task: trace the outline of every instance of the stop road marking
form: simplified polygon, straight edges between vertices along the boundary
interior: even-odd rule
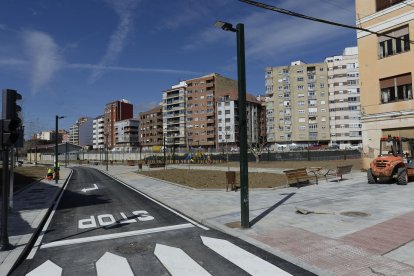
[[[94,215],[89,217],[91,218],[83,219],[78,221],[78,228],[81,229],[94,228],[98,227],[98,223],[102,228],[102,226],[106,226],[117,223],[126,224],[135,223],[139,221],[149,221],[154,220],[154,217],[149,215],[147,211],[142,210],[138,211],[133,211],[132,214],[137,218],[130,219],[126,216],[124,212],[120,212],[122,219],[118,221],[116,221],[115,217],[111,214],[106,214],[98,215],[96,220]]]

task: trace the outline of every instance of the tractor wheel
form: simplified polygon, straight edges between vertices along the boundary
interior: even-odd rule
[[[408,181],[408,177],[407,172],[405,168],[399,168],[398,171],[397,184],[400,185],[407,185]]]
[[[377,178],[372,174],[372,170],[370,169],[368,169],[367,174],[368,182],[369,184],[373,184],[377,183]]]

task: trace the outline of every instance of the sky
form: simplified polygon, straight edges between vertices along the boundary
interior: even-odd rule
[[[321,62],[328,56],[340,55],[345,47],[356,46],[356,31],[304,20],[257,8],[236,0],[36,0],[2,0],[0,4],[0,89],[15,89],[23,96],[22,105],[26,136],[42,130],[54,129],[55,115],[67,116],[59,121],[60,127],[68,129],[81,116],[95,117],[102,114],[105,104],[113,100],[128,99],[134,106],[134,116],[161,103],[162,91],[182,81],[214,72],[237,80],[236,34],[213,27],[216,21],[245,24],[246,69],[247,91],[255,95],[264,94],[264,68],[270,66],[282,66],[298,59],[308,63]],[[355,0],[266,0],[265,3],[313,16],[348,24],[355,25]]]

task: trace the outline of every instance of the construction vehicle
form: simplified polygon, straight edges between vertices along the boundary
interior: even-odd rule
[[[380,138],[380,155],[370,163],[370,168],[367,172],[368,183],[372,184],[376,183],[380,180],[385,180],[396,179],[397,184],[402,185],[407,185],[410,177],[414,177],[414,138],[396,137],[389,136]]]

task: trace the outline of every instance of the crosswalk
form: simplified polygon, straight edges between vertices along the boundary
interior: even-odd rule
[[[258,257],[226,240],[202,236],[200,236],[203,244],[216,253],[229,261],[251,275],[256,276],[286,276],[291,275],[278,267]],[[194,275],[207,276],[211,275],[208,271],[199,264],[184,251],[182,249],[157,243],[155,247],[154,254],[171,276],[178,276]],[[129,276],[134,274],[126,258],[107,252],[95,263],[97,276],[122,275]],[[61,276],[63,272],[62,268],[48,260],[27,274],[27,276]]]

